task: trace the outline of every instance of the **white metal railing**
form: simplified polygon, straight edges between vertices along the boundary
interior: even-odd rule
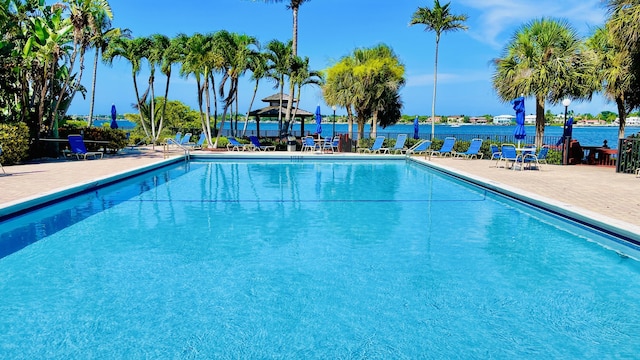
[[[170,150],[170,145],[174,145],[179,148],[183,150],[185,154],[185,160],[189,160],[190,158],[190,153],[189,148],[184,146],[173,139],[172,138],[168,138],[163,145],[163,149],[164,157],[166,158]]]

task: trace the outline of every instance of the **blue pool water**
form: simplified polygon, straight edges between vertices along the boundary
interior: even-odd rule
[[[164,169],[0,223],[0,358],[409,358],[633,358],[640,352],[640,263],[598,244],[612,239],[432,171],[423,166],[402,161],[357,162],[303,161],[295,162],[193,162]]]

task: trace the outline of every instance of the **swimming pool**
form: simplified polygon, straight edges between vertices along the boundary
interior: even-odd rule
[[[352,358],[491,357],[610,358],[634,357],[640,350],[636,337],[640,330],[640,263],[602,247],[610,238],[411,162],[395,161],[233,161],[183,163],[64,201],[2,223],[0,237],[0,355],[9,358],[147,358],[274,358]]]

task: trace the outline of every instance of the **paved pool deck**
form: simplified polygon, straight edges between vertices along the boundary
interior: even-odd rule
[[[495,161],[470,159],[448,158],[433,158],[427,161],[437,167],[481,179],[494,186],[507,188],[517,192],[532,194],[575,209],[580,209],[597,217],[602,221],[620,222],[630,224],[632,229],[640,225],[640,199],[637,195],[640,185],[640,179],[634,175],[616,173],[613,167],[579,165],[573,166],[543,165],[540,171],[536,170],[514,171],[495,167]],[[47,195],[82,184],[92,183],[108,177],[142,167],[160,163],[170,158],[180,157],[183,153],[175,152],[165,155],[160,148],[152,149],[148,148],[131,153],[108,156],[101,160],[76,160],[58,161],[50,160],[22,165],[4,166],[7,176],[0,176],[0,208]],[[271,156],[284,153],[272,153],[262,153]],[[424,161],[424,156],[415,157]],[[234,153],[237,157],[243,154]]]

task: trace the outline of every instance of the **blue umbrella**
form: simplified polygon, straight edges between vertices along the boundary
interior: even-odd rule
[[[525,120],[525,108],[524,97],[518,97],[512,101],[513,107],[516,112],[516,127],[514,131],[514,136],[518,141],[518,143],[526,137],[526,131],[524,126]]]
[[[318,105],[315,112],[316,126],[316,132],[317,134],[321,134],[322,132],[322,128],[321,123],[322,119],[320,105]]]
[[[563,134],[561,138],[559,140],[556,145],[558,146],[564,143],[566,139],[571,139],[572,135],[572,129],[574,120],[571,116],[567,121],[565,126],[563,130]]]
[[[419,139],[419,123],[418,116],[416,116],[414,120],[414,133],[413,138],[415,139]]]
[[[118,129],[118,125],[116,121],[117,113],[116,109],[115,104],[112,104],[111,111],[111,116],[112,120],[110,126],[113,129]]]

